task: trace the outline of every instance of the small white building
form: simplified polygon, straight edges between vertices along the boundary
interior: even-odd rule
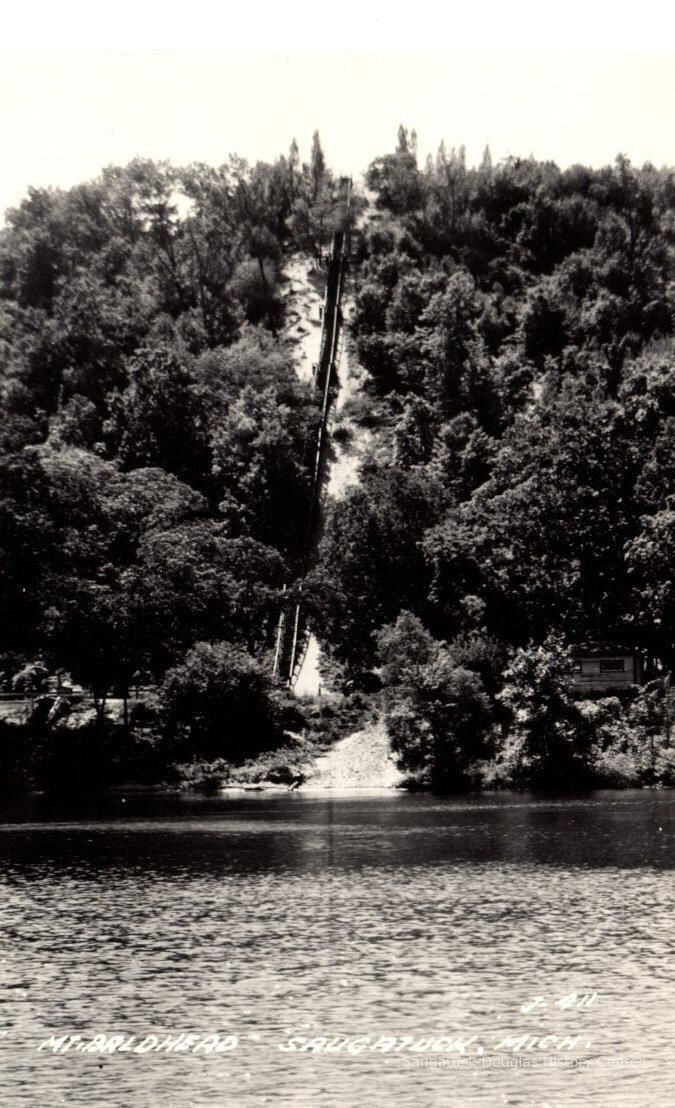
[[[632,685],[640,685],[644,683],[644,661],[640,653],[635,649],[614,645],[592,646],[579,646],[574,652],[573,688],[579,692],[611,692],[627,688]]]

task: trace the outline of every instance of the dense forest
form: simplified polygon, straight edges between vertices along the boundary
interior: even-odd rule
[[[444,787],[673,780],[665,678],[675,661],[675,402],[674,315],[675,173],[618,157],[612,167],[593,169],[512,158],[468,168],[462,147],[418,163],[415,135],[401,128],[396,149],[369,166],[354,243],[352,340],[368,376],[364,393],[348,402],[350,423],[372,432],[357,486],[326,507],[320,546],[303,591],[334,689],[383,710],[395,749],[412,782]],[[296,144],[274,164],[175,167],[137,161],[69,191],[35,190],[8,216],[0,238],[1,428],[0,455],[0,663],[4,688],[41,693],[54,675],[65,674],[92,692],[97,710],[96,735],[54,737],[43,731],[25,770],[25,738],[3,733],[9,763],[39,783],[62,759],[85,761],[101,749],[124,777],[127,755],[150,776],[172,762],[223,759],[233,763],[284,743],[285,732],[306,727],[302,706],[272,684],[270,658],[281,600],[298,586],[318,408],[310,388],[299,381],[283,330],[282,266],[294,251],[316,252],[340,220],[334,182],[315,134],[310,163],[301,165]],[[650,659],[659,679],[626,695],[575,701],[570,681],[572,646],[586,642],[622,643]],[[105,727],[105,705],[112,695],[125,701],[124,728]],[[126,715],[130,691],[140,686],[146,693]]]

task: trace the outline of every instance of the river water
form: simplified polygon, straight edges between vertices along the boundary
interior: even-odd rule
[[[537,1105],[671,1106],[675,1101],[672,1031],[675,1006],[674,928],[675,792],[599,792],[583,798],[553,799],[522,794],[440,799],[425,795],[334,796],[258,795],[199,800],[179,797],[116,796],[59,807],[37,800],[9,806],[0,825],[2,1015],[0,1019],[0,1105],[19,1106],[85,1105],[106,1108],[284,1105],[318,1106]]]

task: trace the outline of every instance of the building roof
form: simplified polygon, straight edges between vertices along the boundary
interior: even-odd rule
[[[618,643],[610,643],[584,642],[586,643],[576,644],[572,648],[574,656],[597,657],[597,658],[626,655],[634,655],[640,653],[639,649],[634,646]]]

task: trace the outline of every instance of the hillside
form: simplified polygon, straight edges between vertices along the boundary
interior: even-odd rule
[[[371,163],[348,208],[315,134],[310,163],[301,166],[295,144],[274,164],[175,167],[138,160],[67,192],[32,189],[0,235],[0,326],[2,337],[0,468],[0,665],[4,690],[39,698],[67,679],[92,700],[91,749],[81,760],[82,729],[33,724],[27,755],[10,727],[7,780],[40,785],[74,767],[84,783],[170,779],[177,764],[239,763],[286,745],[286,735],[331,730],[310,706],[271,679],[280,613],[301,598],[313,642],[297,692],[381,712],[405,778],[438,788],[671,781],[668,680],[674,657],[675,413],[673,278],[675,176],[670,169],[636,168],[623,156],[606,168],[559,167],[530,158],[468,166],[461,146],[418,165],[414,135],[401,128],[396,149]],[[341,352],[328,424],[329,450],[320,519],[307,549],[307,518],[320,407],[313,385],[327,255],[335,232],[348,237],[350,275],[341,300]],[[581,699],[574,684],[575,657],[595,644],[639,658],[644,679],[624,694]],[[122,703],[121,717],[106,713],[111,698]]]

